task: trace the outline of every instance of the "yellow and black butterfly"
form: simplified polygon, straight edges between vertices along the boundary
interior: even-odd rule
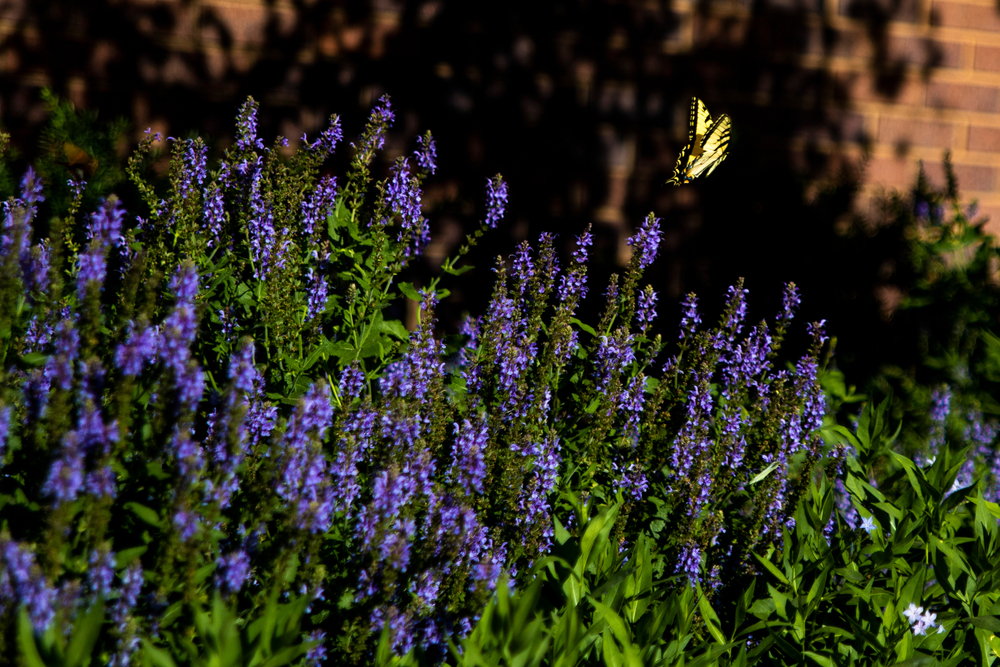
[[[727,156],[730,137],[731,120],[728,115],[723,114],[713,122],[704,102],[695,96],[691,105],[688,143],[680,153],[672,178],[666,183],[677,185],[685,184],[700,176],[711,174]]]

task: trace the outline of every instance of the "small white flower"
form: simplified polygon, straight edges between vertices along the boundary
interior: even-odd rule
[[[865,530],[870,534],[874,531],[876,527],[874,521],[872,517],[865,517],[862,521],[861,528]]]
[[[903,614],[911,624],[924,612],[923,608],[914,604],[915,603],[910,603],[907,609],[902,612]]]

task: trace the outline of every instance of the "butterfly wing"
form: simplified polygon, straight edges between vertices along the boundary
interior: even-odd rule
[[[688,143],[681,151],[671,179],[666,183],[677,185],[688,182],[691,178],[688,174],[692,163],[697,160],[703,151],[702,147],[704,140],[712,125],[711,117],[704,102],[696,97],[692,97],[689,118],[689,134]]]
[[[700,153],[689,162],[686,169],[686,175],[688,180],[711,174],[728,155],[728,149],[730,137],[731,121],[728,115],[723,114],[711,125],[702,141]]]

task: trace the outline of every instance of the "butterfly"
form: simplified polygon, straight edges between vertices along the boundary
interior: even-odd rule
[[[700,176],[711,174],[727,156],[730,136],[731,121],[728,115],[723,114],[713,121],[704,102],[695,96],[691,104],[688,144],[681,151],[671,179],[666,183],[677,185],[685,184]]]

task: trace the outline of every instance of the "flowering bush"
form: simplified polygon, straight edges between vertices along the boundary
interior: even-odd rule
[[[734,284],[718,326],[703,327],[694,294],[686,300],[676,345],[652,334],[658,294],[641,277],[657,256],[661,228],[651,213],[631,240],[632,262],[607,285],[602,319],[592,326],[574,316],[587,291],[588,230],[583,230],[565,259],[549,233],[497,261],[494,294],[484,314],[468,318],[459,337],[437,338],[434,317],[441,281],[469,270],[460,257],[503,218],[508,188],[499,176],[488,180],[483,225],[425,290],[397,280],[401,271],[427,244],[429,227],[421,212],[421,184],[435,170],[436,148],[429,132],[379,180],[371,167],[395,115],[383,97],[353,147],[354,156],[344,181],[320,175],[322,163],[343,140],[338,117],[287,161],[257,136],[255,102],[248,100],[237,117],[237,139],[213,170],[201,139],[172,139],[171,166],[165,186],[145,180],[157,135],[148,134],[126,168],[145,208],[137,214],[112,195],[79,220],[86,183],[70,182],[75,198],[43,238],[35,223],[46,189],[31,169],[6,207],[0,257],[0,432],[5,480],[0,547],[0,654],[15,641],[27,655],[37,638],[45,655],[65,655],[74,623],[90,618],[93,649],[102,661],[125,665],[140,654],[153,661],[212,661],[222,645],[262,659],[350,665],[402,656],[433,663],[445,659],[448,643],[469,636],[503,579],[524,583],[602,515],[602,567],[620,566],[619,556],[642,553],[646,572],[694,605],[690,585],[722,605],[741,597],[765,555],[802,524],[797,508],[819,466],[839,466],[843,453],[819,439],[826,406],[819,381],[823,323],[810,324],[811,347],[799,360],[782,364],[778,355],[800,297],[790,284],[774,323],[748,324],[747,289]],[[412,333],[386,315],[392,302],[417,300],[418,324]],[[836,516],[827,512],[825,533],[837,529]]]

